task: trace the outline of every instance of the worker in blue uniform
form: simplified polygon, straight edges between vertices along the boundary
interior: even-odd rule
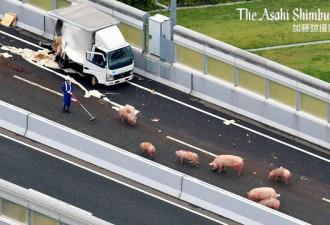
[[[62,112],[65,113],[65,112],[70,113],[71,97],[71,96],[73,92],[73,85],[72,85],[70,76],[65,76],[65,80],[62,84],[63,98],[63,108]]]

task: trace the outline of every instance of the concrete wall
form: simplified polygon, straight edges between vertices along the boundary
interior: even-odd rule
[[[156,59],[152,56],[144,55],[136,49],[134,53],[136,58],[134,71],[139,74],[182,91],[202,99],[258,121],[265,124],[296,136],[326,148],[330,150],[330,125],[327,121],[319,119],[302,111],[298,111],[285,105],[271,99],[267,99],[250,91],[238,86],[232,85],[227,82],[205,74],[181,64],[175,63],[171,65]],[[318,93],[317,89],[313,89],[302,84],[298,84],[300,88],[303,87],[310,92],[314,93],[314,95]],[[170,67],[170,74],[162,74],[161,67]],[[322,94],[320,98],[330,103],[330,99],[324,99],[324,95],[329,98],[328,94]],[[245,66],[250,63],[244,62]]]
[[[265,207],[246,199],[178,172],[132,154],[124,150],[100,141],[31,113],[20,110],[13,106],[9,106],[5,103],[0,101],[0,107],[5,113],[0,113],[0,125],[11,131],[23,133],[27,137],[49,146],[61,149],[65,152],[129,178],[206,209],[244,224],[268,224],[270,220],[275,224],[307,224],[304,222]],[[278,108],[282,111],[284,116],[290,115],[285,108],[277,107],[269,103],[265,104],[263,99],[244,90],[236,87],[232,87],[224,82],[202,74],[176,63],[172,65],[160,61],[156,58],[144,55],[140,49],[133,49],[136,57],[136,72],[168,85],[219,105],[254,118],[260,119],[264,122],[271,122],[272,116],[264,116],[265,110],[260,109],[268,107],[270,112]],[[41,35],[47,34],[45,30],[50,31],[53,24],[51,20],[45,23],[33,22],[40,17],[46,18],[43,12],[22,4],[16,1],[0,0],[0,18],[5,12],[12,11],[19,14],[19,26]],[[21,118],[17,124],[7,111],[12,110],[14,115]],[[321,140],[313,136],[320,145],[330,142],[326,140]],[[306,120],[315,126],[314,130],[319,128],[318,124],[307,118]],[[29,19],[23,16],[23,12],[31,13]],[[302,116],[295,120],[305,122]],[[221,93],[215,93],[214,89],[221,89]],[[329,132],[327,127],[320,132]],[[218,196],[218,199],[210,198],[210,196]],[[275,127],[281,123],[273,122]],[[328,133],[320,137],[329,137]],[[47,23],[48,29],[42,26]],[[126,162],[124,169],[122,162]],[[311,126],[307,122],[306,127]],[[257,215],[268,215],[266,217]],[[246,103],[251,101],[251,105]],[[91,153],[90,149],[95,149]],[[144,168],[153,168],[148,170]],[[232,205],[237,207],[229,207]]]
[[[17,127],[20,127],[19,132],[24,133],[24,136],[43,144],[52,147],[83,160],[121,175],[165,193],[223,216],[244,224],[269,224],[269,221],[273,221],[273,224],[306,224],[306,223],[251,201],[246,198],[241,197],[209,184],[166,167],[144,158],[131,153],[112,145],[106,143],[34,114],[25,111],[1,101],[0,102],[0,109],[6,108],[6,114],[0,114],[0,121],[8,121],[5,128],[15,132]],[[25,193],[24,189],[16,186],[15,189],[4,182],[3,186],[0,185],[0,197],[4,198],[26,207],[28,206],[32,209],[50,216],[54,216],[52,211],[56,205],[54,201],[50,198],[34,192]],[[20,119],[19,122],[12,123],[22,111],[26,113],[25,119]],[[70,215],[75,218],[75,212],[67,208],[62,210]],[[18,195],[22,196],[19,200],[15,200]],[[32,200],[27,202],[23,196]]]
[[[1,199],[5,199],[11,202],[19,205],[28,209],[26,211],[27,215],[30,210],[35,211],[44,215],[48,217],[62,222],[67,224],[74,225],[110,225],[112,224],[105,221],[95,217],[91,213],[73,206],[61,201],[41,193],[32,189],[26,189],[1,179],[0,178],[0,201],[2,201]],[[0,224],[16,225],[17,223],[11,221],[10,218],[5,218],[0,215]]]
[[[266,97],[261,97],[235,84],[231,85],[227,82],[209,75],[204,71],[199,71],[178,63],[169,64],[161,61],[156,57],[144,54],[146,49],[133,48],[135,59],[135,72],[139,74],[200,98],[278,129],[324,147],[330,149],[330,126],[329,121],[319,119],[302,111],[293,109]],[[284,66],[260,57],[188,29],[180,26],[175,26],[174,43],[192,49],[232,65],[237,69],[243,69],[264,77],[268,80],[273,80],[294,89],[299,93],[307,93],[328,103],[328,120],[330,120],[330,85],[326,83]],[[53,38],[55,21],[47,16],[47,13],[16,0],[0,0],[0,19],[7,11],[18,13],[18,26],[48,38]],[[144,29],[148,14],[124,5],[115,1],[107,1],[99,0],[95,1],[81,0],[137,28]]]

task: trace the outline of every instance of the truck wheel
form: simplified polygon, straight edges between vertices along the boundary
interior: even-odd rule
[[[64,58],[60,57],[58,59],[58,63],[59,67],[63,69],[67,67],[68,63],[68,60]]]
[[[92,81],[91,82],[93,86],[97,85],[98,83],[98,81],[96,77],[94,76],[92,76]]]

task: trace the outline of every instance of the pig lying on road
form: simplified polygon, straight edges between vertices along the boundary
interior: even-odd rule
[[[154,160],[155,156],[156,149],[155,148],[150,142],[143,142],[140,144],[140,148],[144,151],[144,156],[148,155],[147,154],[147,152],[151,160]]]
[[[125,107],[123,107],[119,108],[118,113],[119,113],[119,117],[123,123],[125,117],[131,125],[135,125],[136,124],[136,120],[135,109],[134,107],[129,105],[125,105]]]
[[[223,172],[225,172],[225,167],[231,167],[235,169],[238,173],[238,177],[241,173],[244,165],[244,159],[240,157],[231,155],[220,155],[216,157],[213,162],[209,164],[209,165],[213,166],[212,170],[218,170],[218,173]]]
[[[181,160],[181,164],[184,164],[184,160],[186,159],[190,161],[190,162],[194,164],[192,165],[198,167],[198,155],[195,153],[185,150],[177,150],[179,151],[175,151],[175,153]]]
[[[275,199],[281,195],[279,194],[277,194],[275,190],[273,188],[267,187],[262,187],[258,188],[255,188],[251,190],[247,194],[249,199],[253,201],[262,200],[269,198],[273,198]]]
[[[291,176],[291,175],[290,171],[285,168],[281,167],[276,169],[275,169],[270,172],[269,174],[269,178],[274,177],[275,177],[275,181],[280,180],[278,179],[283,179],[281,180],[285,181],[286,185],[289,183]]]
[[[278,210],[280,207],[280,201],[274,198],[268,198],[261,200],[259,203],[263,205],[268,207],[273,208],[276,210]]]

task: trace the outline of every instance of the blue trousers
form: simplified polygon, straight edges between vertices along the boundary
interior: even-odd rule
[[[63,97],[63,101],[64,103],[63,107],[68,107],[69,108],[71,104],[71,95],[66,93],[65,93]]]

